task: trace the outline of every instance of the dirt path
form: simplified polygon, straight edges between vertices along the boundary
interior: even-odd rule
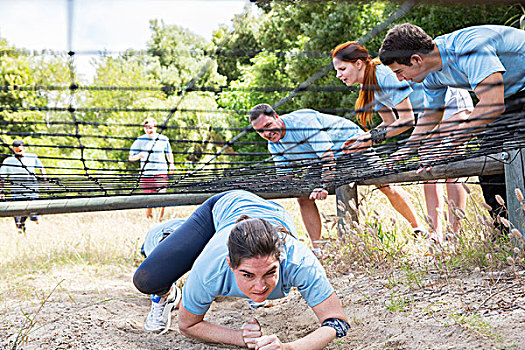
[[[328,349],[525,349],[525,284],[522,277],[517,278],[511,274],[477,274],[443,280],[436,274],[414,284],[403,274],[368,276],[348,275],[332,281],[352,323],[352,330],[343,340],[332,342]],[[149,300],[134,289],[131,283],[132,269],[121,271],[104,267],[85,267],[73,270],[57,269],[48,275],[37,274],[20,277],[21,281],[11,281],[12,285],[30,285],[32,290],[19,291],[3,287],[2,295],[5,306],[1,311],[3,316],[0,322],[0,348],[12,349],[18,332],[25,334],[23,312],[30,318],[36,317],[36,323],[28,335],[28,341],[18,348],[31,349],[228,349],[237,347],[211,345],[191,340],[179,334],[174,311],[172,329],[169,333],[161,336],[145,333],[142,329],[144,319],[149,309]],[[248,309],[246,300],[220,298],[213,305],[206,319],[231,327],[240,327],[244,320],[254,316],[258,318],[267,333],[278,333],[283,340],[292,340],[308,333],[317,326],[316,318],[297,292],[293,292],[288,298],[270,303],[270,307],[253,311]],[[42,301],[55,286],[56,289],[42,307]],[[477,312],[479,316],[473,316],[472,312]]]

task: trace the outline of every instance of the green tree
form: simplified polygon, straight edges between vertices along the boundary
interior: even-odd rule
[[[212,46],[201,37],[184,28],[174,25],[165,25],[162,21],[152,20],[149,25],[152,32],[151,40],[148,43],[148,51],[149,55],[156,59],[158,63],[151,72],[162,85],[184,88],[192,81],[198,87],[215,87],[224,85],[226,82],[224,77],[217,72],[217,63],[209,56],[212,51]],[[171,94],[174,92],[167,90],[166,94]]]
[[[57,113],[46,111],[46,108],[61,104],[65,99],[68,93],[69,81],[69,67],[65,56],[56,56],[46,52],[34,52],[18,49],[10,44],[5,39],[0,39],[0,107],[0,136],[4,142],[1,146],[0,162],[10,153],[8,147],[13,139],[22,138],[31,147],[31,151],[38,153],[42,150],[49,151],[55,146],[53,135],[60,132],[62,125],[55,124]],[[56,160],[51,159],[43,159],[45,165],[49,167],[56,165]]]
[[[141,122],[148,117],[154,117],[158,123],[158,131],[170,138],[176,163],[180,169],[191,167],[205,157],[204,153],[210,151],[209,143],[202,143],[203,134],[200,129],[209,130],[212,126],[226,128],[226,119],[222,113],[216,113],[217,106],[213,92],[199,91],[203,87],[212,87],[224,83],[226,79],[217,73],[217,63],[205,55],[206,43],[193,33],[175,26],[166,26],[156,21],[151,21],[152,39],[146,52],[128,51],[118,57],[104,56],[97,64],[97,72],[93,86],[101,88],[89,91],[86,99],[82,102],[85,107],[96,106],[94,111],[82,116],[82,120],[90,122],[82,127],[82,134],[98,136],[84,139],[85,144],[90,150],[89,159],[103,159],[105,162],[90,162],[90,168],[109,168],[109,164],[114,168],[122,170],[138,170],[139,164],[127,162],[129,149],[134,140],[143,133]],[[189,85],[194,86],[196,91],[186,90]]]
[[[331,63],[330,50],[338,44],[352,40],[356,40],[369,32],[393,13],[401,4],[400,2],[380,1],[330,1],[326,2],[310,1],[291,1],[257,2],[261,12],[250,31],[264,52],[260,54],[248,64],[237,62],[241,76],[230,83],[231,90],[241,89],[245,91],[222,93],[218,103],[224,108],[241,109],[247,110],[257,103],[263,102],[274,104],[288,94],[266,92],[263,96],[255,90],[263,87],[288,88],[296,88],[316,74]],[[410,22],[420,25],[433,37],[467,26],[486,23],[502,24],[515,13],[520,13],[518,8],[513,9],[501,4],[444,3],[439,5],[420,2],[404,17],[396,23]],[[327,111],[334,114],[347,115],[353,110],[357,94],[355,89],[346,88],[335,76],[334,70],[317,79],[306,91],[301,92],[280,107],[284,111],[300,108],[310,108]],[[386,33],[386,29],[365,43],[371,54],[376,55]],[[247,125],[246,115],[237,117],[240,125]],[[262,58],[271,56],[275,58],[260,66]],[[275,79],[275,72],[279,73],[280,79]]]
[[[221,93],[218,100],[219,105],[227,109],[232,110],[237,112],[233,114],[229,122],[229,126],[242,130],[249,126],[247,111],[257,104],[264,103],[273,104],[286,96],[289,92],[285,91],[274,90],[275,87],[290,87],[291,83],[286,72],[286,62],[272,52],[263,51],[251,60],[252,66],[241,66],[241,76],[239,80],[234,81],[230,83],[231,90]],[[250,144],[235,145],[234,148],[237,152],[244,153],[262,153],[263,155],[253,158],[247,157],[246,160],[260,160],[266,158],[266,142],[257,135],[254,131],[241,140]],[[291,107],[294,108],[299,106],[292,102]],[[270,89],[265,91],[268,86]]]
[[[238,79],[240,74],[240,66],[250,64],[250,59],[262,50],[259,42],[257,39],[258,16],[247,8],[242,14],[236,15],[232,20],[233,28],[230,32],[227,27],[223,26],[213,34],[212,43],[216,48],[216,58],[218,65],[218,72],[227,78],[228,83]]]

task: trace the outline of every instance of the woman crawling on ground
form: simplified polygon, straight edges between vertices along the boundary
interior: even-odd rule
[[[167,306],[169,311],[177,299],[178,289],[171,287],[184,273],[191,269],[183,288],[178,320],[180,331],[186,336],[209,342],[234,345],[262,350],[277,349],[322,349],[335,338],[343,337],[350,327],[347,318],[322,266],[309,249],[296,239],[296,231],[291,216],[278,204],[263,199],[249,192],[234,190],[215,195],[199,207],[189,218],[158,245],[144,261],[135,273],[134,284],[142,293],[155,294],[159,298],[158,306],[154,306],[146,322],[146,329],[152,313],[162,316]],[[292,287],[296,287],[320,321],[320,327],[304,337],[288,343],[283,343],[276,334],[264,335],[256,318],[249,320],[239,329],[232,329],[205,321],[204,317],[214,299],[219,296],[243,297],[251,300],[251,306],[258,306],[269,300],[285,297]]]

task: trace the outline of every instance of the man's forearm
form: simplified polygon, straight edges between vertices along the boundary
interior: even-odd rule
[[[475,89],[475,93],[479,100],[471,114],[468,116],[466,127],[470,129],[474,133],[483,130],[485,126],[493,121],[505,111],[503,78],[501,73],[493,73],[484,79]]]
[[[488,108],[481,106],[478,104],[471,113],[468,117],[464,123],[467,132],[472,133],[476,133],[481,131],[485,129],[485,127],[499,117],[504,111],[504,105],[495,105]]]
[[[335,174],[335,169],[336,165],[335,156],[332,150],[329,151],[323,154],[322,159],[322,176],[321,180],[322,184],[326,187],[328,187],[330,183],[334,180]],[[324,188],[327,189],[329,188]]]
[[[174,165],[174,158],[172,153],[169,153],[167,157],[168,161],[168,162],[170,165]]]
[[[413,127],[413,121],[412,123],[401,120],[398,120],[393,123],[387,126],[385,126],[387,131],[386,136],[388,138],[390,138],[396,136]]]
[[[431,132],[436,129],[439,125],[442,119],[443,115],[443,111],[430,111],[426,110],[424,114],[418,119],[418,122],[411,135],[406,142],[409,144],[416,144],[429,137]]]
[[[139,154],[131,155],[129,157],[129,161],[136,161],[140,159],[141,159],[140,152]]]

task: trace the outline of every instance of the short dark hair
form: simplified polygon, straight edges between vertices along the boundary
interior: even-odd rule
[[[251,218],[246,215],[241,215],[237,221],[236,225],[231,230],[227,245],[229,251],[230,265],[232,269],[237,268],[241,263],[243,259],[272,256],[279,260],[281,250],[282,240],[279,234],[279,229],[274,226],[267,220],[258,218]]]
[[[15,147],[19,147],[25,145],[24,141],[20,139],[19,139],[12,141],[12,146]]]
[[[262,114],[266,115],[267,116],[275,116],[276,112],[275,111],[270,105],[266,104],[262,103],[264,104],[259,104],[254,107],[250,110],[249,117],[249,119],[250,123],[257,119]]]
[[[435,45],[432,39],[424,30],[417,26],[409,23],[403,23],[405,24],[400,24],[389,30],[383,42],[379,52],[379,58],[384,65],[389,65],[396,63],[410,66],[412,65],[410,61],[412,55],[420,53],[427,54],[433,50]]]

